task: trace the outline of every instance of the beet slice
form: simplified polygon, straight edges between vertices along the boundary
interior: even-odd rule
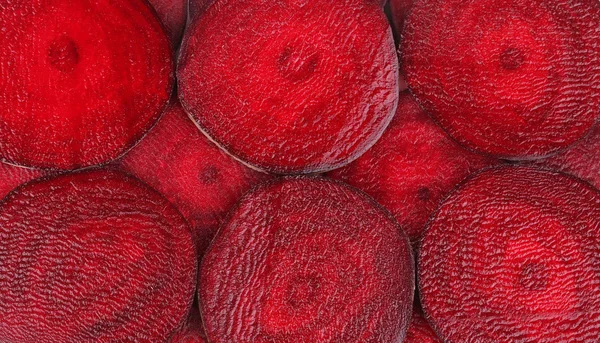
[[[413,311],[410,325],[405,339],[402,343],[444,343],[437,335],[423,316],[422,312],[419,308],[415,307]]]
[[[392,212],[413,242],[417,241],[424,229],[426,222],[444,196],[461,181],[476,170],[492,165],[496,160],[469,152],[448,137],[422,110],[409,93],[401,93],[395,117],[379,141],[368,151],[358,159],[347,166],[329,173],[331,177],[342,180],[364,191]]]
[[[597,188],[600,188],[600,127],[596,126],[590,134],[586,138],[570,148],[549,158],[535,162],[539,165],[566,172],[581,178],[589,182]]]
[[[528,159],[542,157],[572,144],[581,138],[591,129],[599,114],[600,98],[600,75],[597,71],[600,67],[600,2],[593,0],[472,1],[467,3],[461,0],[433,0],[415,2],[405,28],[402,43],[404,72],[410,87],[423,107],[458,141],[469,148],[510,159]]]
[[[504,167],[484,171],[471,178],[446,199],[432,220],[424,236],[419,258],[419,288],[423,308],[444,342],[506,342],[523,343],[596,342],[600,334],[600,198],[600,192],[584,181],[562,173],[523,167]]]
[[[8,194],[8,193],[22,184],[42,176],[44,173],[43,171],[15,166],[0,162],[0,198],[2,198]]]
[[[208,140],[195,126],[184,112],[180,104],[177,102],[171,106],[150,133],[133,149],[123,159],[121,164],[124,169],[138,177],[160,192],[180,210],[192,227],[200,254],[204,251],[227,213],[239,198],[254,185],[271,177],[248,168],[233,159]]]
[[[145,0],[75,0],[71,1],[35,0],[31,1],[11,1],[3,5],[0,14],[0,25],[3,29],[0,39],[0,46],[6,47],[0,54],[0,158],[11,163],[41,168],[72,169],[104,163],[117,157],[134,144],[153,125],[168,102],[174,84],[172,54],[168,40],[160,23]]]
[[[202,322],[198,307],[194,306],[183,328],[179,331],[171,338],[170,343],[207,343],[202,324]]]
[[[202,262],[199,289],[202,313],[207,336],[210,343],[233,342],[241,343],[252,342],[290,343],[295,342],[401,342],[408,327],[414,288],[414,271],[410,245],[406,237],[388,212],[362,193],[344,184],[321,178],[287,178],[265,184],[244,196],[212,243]]]
[[[260,169],[277,173],[304,173],[330,170],[345,164],[359,156],[377,140],[393,116],[397,100],[398,69],[393,39],[386,17],[377,2],[346,0],[337,1],[317,0],[308,2],[292,0],[280,1],[220,0],[207,8],[193,23],[185,35],[178,67],[179,96],[184,107],[211,138],[237,158]]]
[[[174,47],[179,46],[183,34],[187,19],[188,4],[186,0],[149,0],[152,6],[154,7],[166,29],[169,36]]]
[[[86,171],[33,181],[12,192],[0,205],[0,304],[0,342],[164,342],[183,323],[192,303],[196,280],[196,258],[192,237],[183,217],[167,200],[135,178],[112,170],[90,170]]]

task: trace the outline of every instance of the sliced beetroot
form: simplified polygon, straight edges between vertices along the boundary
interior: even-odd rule
[[[397,60],[390,28],[384,13],[376,2],[350,0],[332,1],[327,0],[295,1],[219,0],[207,8],[194,22],[186,32],[178,67],[179,96],[184,107],[211,138],[237,158],[261,169],[278,173],[303,173],[330,170],[352,161],[370,147],[381,134],[391,119],[396,106],[398,81]]]
[[[589,184],[566,174],[524,167],[504,167],[481,172],[462,185],[442,204],[425,233],[419,256],[419,286],[422,305],[444,342],[491,342],[538,343],[597,342],[600,332],[600,192]]]
[[[535,162],[539,165],[566,172],[581,178],[589,182],[597,188],[600,188],[600,127],[596,126],[590,134],[586,138],[570,148],[549,158]]]
[[[41,171],[33,169],[19,167],[11,165],[4,163],[0,163],[0,199],[7,195],[11,191],[20,185],[25,183],[36,178],[40,177],[45,173]]]
[[[15,164],[54,169],[71,169],[104,163],[117,157],[134,144],[155,123],[166,104],[172,91],[174,79],[170,45],[162,27],[149,5],[144,0],[77,0],[69,1],[33,0],[29,1],[11,1],[2,5],[0,13],[0,25],[3,29],[0,39],[0,46],[5,47],[0,54],[0,158]]]
[[[171,106],[150,133],[133,149],[124,158],[121,164],[125,170],[135,175],[159,191],[179,209],[191,225],[198,244],[198,251],[203,252],[214,235],[226,214],[239,198],[254,185],[271,177],[248,168],[233,159],[208,140],[194,125],[178,103]]]
[[[344,184],[317,178],[289,178],[269,183],[244,196],[211,245],[202,262],[199,294],[201,303],[201,310],[208,339],[211,343],[232,342],[240,343],[253,342],[289,343],[304,342],[401,342],[405,335],[412,307],[414,284],[411,250],[406,237],[390,215],[367,196]]]
[[[156,11],[165,27],[174,47],[178,46],[181,40],[187,19],[188,4],[187,0],[149,0],[149,1]]]
[[[379,141],[368,151],[358,159],[347,166],[332,172],[330,176],[344,181],[366,192],[391,212],[414,243],[422,233],[428,219],[444,196],[460,182],[474,171],[493,164],[495,160],[472,153],[464,149],[446,135],[422,110],[409,93],[401,94],[395,117]]]
[[[411,320],[409,328],[405,339],[402,343],[443,343],[441,340],[430,326],[426,319],[424,318],[421,310],[416,307],[413,311]]]
[[[404,71],[409,85],[423,107],[457,140],[469,148],[510,159],[530,159],[544,156],[573,144],[590,130],[598,116],[600,103],[600,44],[600,2],[593,0],[471,1],[466,3],[462,0],[431,0],[415,2],[404,30],[402,46]]]
[[[90,170],[31,182],[12,192],[0,205],[0,319],[0,342],[164,342],[183,322],[191,306],[196,282],[196,258],[191,235],[183,217],[168,201],[138,180],[124,174],[107,170]]]
[[[198,307],[194,306],[191,311],[185,324],[181,330],[180,330],[171,338],[170,343],[207,343],[202,324],[202,322]]]

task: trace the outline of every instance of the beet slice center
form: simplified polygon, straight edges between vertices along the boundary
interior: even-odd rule
[[[89,170],[89,171],[32,181],[12,192],[0,205],[0,269],[5,276],[0,279],[0,340],[4,342],[165,342],[184,321],[192,303],[196,280],[196,256],[190,231],[183,217],[167,200],[135,178],[111,170]]]
[[[199,289],[202,313],[209,342],[370,342],[401,342],[406,332],[411,311],[414,287],[411,251],[407,238],[388,213],[363,194],[341,183],[317,178],[290,178],[265,184],[243,197],[213,241],[202,262]],[[244,330],[231,330],[234,326]]]
[[[434,0],[415,3],[406,22],[401,45],[404,73],[411,89],[420,103],[450,135],[468,148],[510,159],[530,159],[543,157],[569,146],[583,137],[592,127],[599,115],[600,95],[596,90],[600,87],[600,75],[596,72],[600,66],[600,32],[596,29],[600,24],[600,4],[594,0],[477,1],[466,4],[459,0]]]
[[[587,183],[566,174],[527,167],[502,167],[481,172],[462,185],[446,199],[432,219],[423,239],[419,260],[419,289],[424,310],[445,342],[535,342],[552,343],[578,341],[591,343],[597,339],[600,322],[600,253],[600,235],[597,229],[600,225],[600,192]]]
[[[356,158],[370,147],[381,134],[391,119],[396,105],[398,80],[397,59],[389,24],[377,3],[346,0],[333,2],[322,0],[308,2],[276,1],[224,0],[214,3],[197,16],[184,38],[178,66],[179,97],[185,109],[197,122],[203,131],[235,157],[259,169],[279,173],[304,173],[330,170]]]
[[[80,0],[65,2],[50,0],[8,2],[0,13],[0,24],[4,29],[0,38],[0,44],[5,47],[0,54],[0,69],[4,70],[0,82],[0,158],[10,163],[34,167],[56,169],[73,169],[105,163],[116,158],[137,142],[156,121],[166,105],[172,91],[174,80],[172,53],[167,37],[158,19],[146,2],[141,0],[94,1]]]

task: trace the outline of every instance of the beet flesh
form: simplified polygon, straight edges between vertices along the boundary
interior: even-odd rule
[[[359,156],[377,140],[393,116],[398,96],[398,70],[393,38],[386,18],[378,3],[352,0],[331,1],[319,0],[307,2],[291,0],[281,1],[221,0],[214,3],[195,19],[185,35],[178,67],[179,96],[183,106],[214,141],[239,159],[260,169],[276,173],[306,173],[330,170],[345,164]]]
[[[403,340],[409,321],[414,289],[414,272],[410,246],[407,239],[390,214],[365,195],[349,186],[326,179],[312,178],[287,178],[265,184],[244,196],[212,243],[201,264],[199,291],[201,310],[208,339],[211,343],[232,342],[242,343],[249,342],[295,343],[302,342],[399,342]]]
[[[239,198],[254,185],[271,177],[270,176],[250,169],[230,157],[207,139],[187,116],[178,102],[171,106],[150,133],[120,161],[123,169],[133,174],[160,192],[178,208],[190,224],[196,239],[199,253],[204,251],[227,213]]]
[[[163,343],[183,323],[192,303],[196,280],[196,257],[191,234],[183,217],[167,200],[135,178],[113,170],[89,170],[33,181],[13,191],[0,205],[0,285],[0,342],[22,342],[158,342]]]
[[[385,207],[391,211],[413,242],[417,241],[421,235],[428,219],[445,195],[449,192],[461,181],[476,170],[492,165],[496,160],[467,151],[450,138],[422,110],[409,93],[400,94],[399,104],[394,118],[379,141],[369,150],[358,159],[347,166],[329,173],[331,177],[342,180],[364,191]]]
[[[405,339],[403,343],[444,343],[437,335],[423,316],[421,308],[415,308],[413,311],[410,325]]]
[[[11,1],[3,5],[0,14],[0,25],[3,29],[0,45],[7,48],[0,51],[0,156],[2,160],[15,164],[50,169],[72,169],[105,163],[117,157],[137,142],[156,121],[168,102],[174,83],[172,52],[162,26],[145,0],[75,0],[66,2],[53,0],[32,0],[28,1]]]
[[[8,193],[22,184],[42,176],[44,172],[39,170],[15,166],[0,162],[0,199],[6,196]]]
[[[202,326],[202,322],[198,307],[194,306],[183,328],[179,331],[171,338],[170,343],[207,343],[203,328]]]
[[[187,0],[149,0],[150,4],[154,7],[165,28],[174,47],[179,46],[183,34],[187,19],[188,8],[188,4]]]
[[[530,343],[596,342],[600,334],[600,234],[600,192],[586,182],[563,173],[524,167],[503,167],[487,170],[477,174],[463,184],[447,198],[433,217],[425,233],[419,255],[419,289],[423,309],[444,342],[497,342]]]
[[[404,29],[402,47],[404,73],[411,89],[419,102],[452,137],[469,148],[507,159],[531,159],[543,157],[571,145],[589,132],[598,117],[600,104],[600,75],[597,71],[600,67],[600,2],[593,0],[475,1],[466,3],[460,0],[415,1]]]

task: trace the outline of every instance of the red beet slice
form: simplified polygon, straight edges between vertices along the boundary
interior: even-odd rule
[[[170,46],[162,26],[145,0],[77,0],[69,1],[33,0],[29,1],[11,1],[3,4],[0,14],[0,25],[3,29],[0,39],[0,46],[5,47],[0,54],[0,158],[15,164],[44,168],[71,169],[104,163],[117,157],[139,140],[158,118],[169,99],[173,86],[173,70]]]
[[[191,306],[196,280],[196,258],[191,235],[183,217],[167,200],[133,177],[110,170],[93,170],[30,182],[10,194],[0,205],[0,319],[0,342],[164,342],[183,322]]]
[[[0,163],[0,198],[2,198],[18,186],[43,175],[43,171],[32,169],[19,167],[3,163]]]
[[[254,185],[269,178],[268,175],[249,169],[233,159],[209,141],[194,125],[178,103],[171,106],[153,130],[133,149],[122,159],[122,165],[125,170],[135,175],[159,191],[181,211],[191,225],[198,244],[198,251],[203,252],[214,235],[226,214],[239,198]]]
[[[403,67],[410,87],[423,107],[459,142],[472,149],[511,159],[530,159],[544,156],[570,145],[581,138],[591,129],[599,114],[600,98],[600,43],[600,2],[593,0],[472,1],[467,3],[461,0],[433,0],[415,2],[403,34]]]
[[[430,326],[424,317],[421,310],[417,308],[413,310],[411,322],[407,333],[406,338],[403,343],[443,343]]]
[[[597,188],[600,188],[600,127],[596,126],[590,134],[586,138],[567,150],[551,157],[537,162],[540,165],[566,172],[581,178],[589,182]]]
[[[210,137],[236,157],[260,169],[278,173],[304,173],[330,170],[345,164],[367,150],[379,137],[392,118],[396,106],[398,75],[396,54],[389,24],[379,5],[374,2],[347,0],[282,1],[220,0],[207,8],[194,22],[186,33],[178,66],[179,95],[184,107]]]
[[[495,160],[472,153],[464,149],[446,135],[422,110],[410,95],[406,92],[401,94],[396,115],[380,140],[368,151],[358,159],[347,166],[332,172],[330,176],[344,181],[366,192],[395,215],[397,220],[414,243],[419,238],[429,217],[439,204],[443,197],[461,181],[473,172],[495,162]]]
[[[155,9],[165,27],[173,45],[175,47],[179,46],[187,20],[187,16],[188,4],[186,0],[148,0]]]
[[[441,206],[425,233],[419,259],[419,282],[422,305],[444,342],[493,342],[535,343],[597,342],[600,332],[600,192],[589,184],[566,174],[523,167],[504,167],[481,172],[458,188]]]
[[[179,331],[171,338],[170,343],[207,343],[202,325],[202,321],[200,315],[198,307],[193,307],[191,312],[184,327]]]
[[[253,342],[289,343],[296,342],[401,342],[405,335],[412,307],[414,284],[411,250],[406,237],[390,215],[364,194],[341,183],[319,178],[288,178],[261,186],[244,196],[211,245],[202,262],[199,293],[206,332],[210,343],[233,342],[240,343]]]

